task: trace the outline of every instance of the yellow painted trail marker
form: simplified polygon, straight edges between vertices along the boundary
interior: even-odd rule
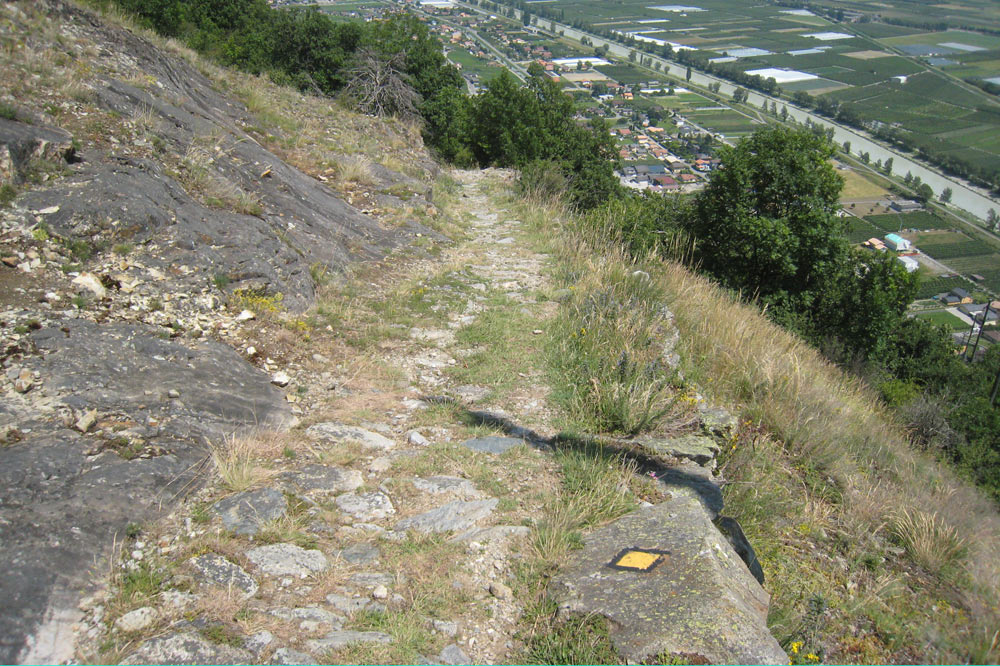
[[[619,570],[645,573],[651,571],[657,566],[668,559],[669,551],[637,548],[626,548],[620,552],[608,563],[609,567]]]

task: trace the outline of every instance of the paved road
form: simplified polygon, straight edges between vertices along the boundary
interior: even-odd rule
[[[772,102],[787,107],[790,117],[803,124],[808,120],[825,128],[834,128],[833,140],[839,144],[850,140],[853,154],[868,152],[872,161],[893,159],[893,174],[903,176],[908,172],[930,186],[936,195],[948,186],[953,190],[951,204],[985,220],[991,208],[1000,213],[1000,202],[964,182],[947,177],[913,160],[905,155],[883,146],[864,134],[826,119],[794,106],[788,102],[749,90],[748,103],[759,107]],[[586,36],[595,47],[607,46],[610,53],[626,59],[633,49],[592,34],[547,19],[539,18],[538,25],[577,41]],[[690,82],[705,87],[718,82],[720,94],[729,95],[739,86],[692,69]],[[663,72],[685,81],[687,67],[660,57],[642,53],[653,63],[660,63]],[[477,10],[475,6],[456,3],[465,8]],[[521,17],[521,10],[515,10],[516,19]]]

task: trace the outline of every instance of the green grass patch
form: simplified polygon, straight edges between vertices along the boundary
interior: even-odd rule
[[[937,325],[942,325],[953,330],[967,330],[969,325],[958,317],[951,313],[946,311],[935,311],[933,312],[922,312],[915,315],[917,317],[931,322]]]
[[[474,321],[457,332],[456,339],[460,345],[471,347],[474,351],[449,370],[450,376],[460,383],[478,384],[491,388],[495,395],[502,395],[521,381],[518,373],[526,364],[530,365],[538,352],[534,344],[535,337],[532,333],[539,323],[537,315],[523,313],[520,304],[502,295],[492,299],[487,310],[478,315]],[[517,363],[511,363],[512,359],[518,359]]]
[[[865,220],[887,233],[897,233],[900,229],[929,230],[937,230],[950,229],[956,225],[941,218],[932,212],[926,211],[916,211],[908,213],[893,213],[868,216]]]
[[[981,241],[969,239],[956,242],[949,239],[945,241],[937,243],[926,241],[921,242],[918,248],[935,259],[944,260],[981,255],[992,254],[994,250]]]

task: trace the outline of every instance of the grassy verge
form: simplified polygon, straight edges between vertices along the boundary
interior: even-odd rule
[[[521,213],[540,228],[561,227],[556,273],[570,287],[555,345],[555,384],[573,385],[561,403],[578,423],[626,432],[659,424],[641,418],[662,411],[650,406],[665,376],[654,372],[604,372],[595,351],[602,348],[650,363],[653,301],[669,307],[681,335],[677,345],[684,376],[713,402],[742,416],[739,435],[721,462],[726,479],[726,513],[740,520],[763,563],[772,600],[768,625],[794,661],[864,663],[900,661],[996,661],[1000,656],[997,640],[1000,524],[995,506],[932,459],[913,450],[906,434],[867,388],[823,360],[819,354],[707,280],[677,264],[653,259],[629,261],[603,231],[588,228],[558,208],[531,203]],[[605,311],[607,302],[628,316],[601,323],[601,344],[580,343],[579,321],[591,322],[587,337],[596,338],[593,313]],[[620,385],[615,406],[627,405],[632,422],[607,417],[617,412],[603,401],[609,381]],[[678,414],[667,412],[659,427],[672,422]],[[545,661],[540,654],[531,653],[533,661]]]

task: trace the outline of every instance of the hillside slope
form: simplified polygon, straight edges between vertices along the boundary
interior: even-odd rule
[[[412,126],[356,116],[338,105],[218,68],[113,16],[99,17],[65,0],[1,5],[0,159],[4,207],[0,211],[0,394],[0,562],[9,573],[0,584],[0,659],[11,662],[192,663],[402,663],[847,662],[996,661],[999,522],[995,506],[918,451],[867,390],[744,304],[677,264],[628,257],[603,220],[582,220],[554,201],[524,200],[507,170],[437,172]]]

